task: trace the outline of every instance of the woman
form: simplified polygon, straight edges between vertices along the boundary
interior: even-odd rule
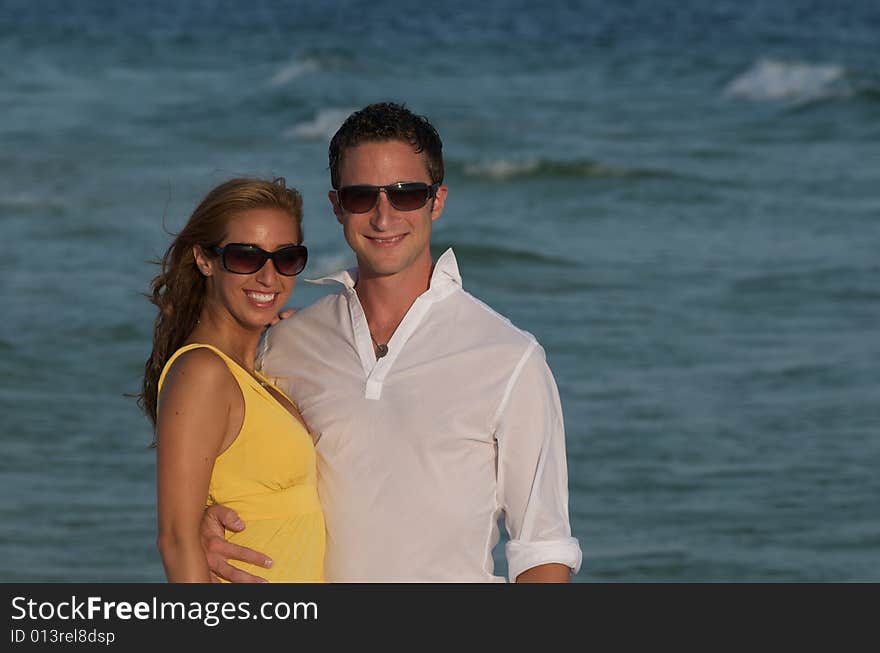
[[[241,568],[274,582],[319,582],[323,581],[324,522],[317,496],[315,453],[312,440],[294,403],[253,368],[260,334],[289,299],[296,276],[306,264],[307,250],[302,244],[301,196],[281,180],[233,179],[213,189],[201,203],[163,257],[161,273],[152,282],[152,301],[158,308],[152,354],[146,365],[141,402],[156,429],[158,485],[158,545],[169,582],[207,582],[213,580],[198,535],[204,506],[219,503],[235,509],[248,526],[243,533],[228,533],[229,540],[268,554],[274,562],[270,570],[239,563]]]

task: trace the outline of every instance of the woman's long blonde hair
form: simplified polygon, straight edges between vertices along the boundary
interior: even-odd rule
[[[175,351],[182,346],[195,327],[203,307],[206,291],[206,279],[197,268],[192,248],[199,244],[203,250],[220,244],[225,236],[228,223],[233,216],[248,210],[260,208],[276,208],[286,213],[295,224],[302,243],[302,197],[296,189],[287,187],[284,178],[278,177],[271,181],[251,178],[236,178],[225,182],[210,191],[194,211],[183,230],[177,235],[159,262],[162,271],[151,281],[151,293],[146,296],[159,310],[155,322],[152,353],[146,363],[142,391],[138,398],[138,404],[155,427],[157,417],[158,383],[163,368]]]

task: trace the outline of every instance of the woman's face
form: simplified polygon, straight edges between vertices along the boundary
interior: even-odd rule
[[[208,284],[206,301],[211,310],[219,309],[246,329],[261,329],[273,319],[287,302],[295,284],[295,277],[278,274],[273,260],[267,260],[261,268],[252,274],[239,274],[228,271],[224,267],[221,255],[203,257],[197,250],[197,262],[201,270],[208,278]],[[227,235],[218,246],[223,247],[230,243],[250,244],[270,252],[299,243],[301,234],[293,221],[283,210],[272,208],[259,208],[242,212],[232,217],[227,226]]]

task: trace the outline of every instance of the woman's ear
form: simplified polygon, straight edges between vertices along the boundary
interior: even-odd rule
[[[209,277],[213,275],[213,261],[206,256],[200,245],[194,245],[192,251],[197,267],[204,277]]]

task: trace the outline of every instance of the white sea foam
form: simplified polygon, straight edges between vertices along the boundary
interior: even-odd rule
[[[539,157],[531,157],[522,159],[498,159],[465,164],[463,170],[466,175],[500,181],[539,175],[570,177],[597,177],[606,178],[629,177],[661,174],[656,172],[609,165],[586,159],[580,159],[571,161],[559,160],[551,160]]]
[[[300,123],[295,125],[284,132],[284,136],[313,140],[329,140],[344,121],[355,109],[351,108],[326,108],[319,111],[312,120]]]
[[[852,91],[842,84],[846,73],[842,66],[831,64],[811,64],[764,59],[760,59],[750,68],[730,82],[724,89],[724,96],[755,101],[808,101],[835,96],[846,96]]]
[[[22,210],[45,209],[58,209],[63,207],[64,203],[57,199],[52,199],[47,195],[43,193],[20,193],[22,192],[0,196],[0,208],[7,209],[13,211]]]
[[[537,157],[530,158],[518,161],[505,159],[469,164],[465,166],[464,171],[466,175],[482,177],[487,177],[491,179],[500,180],[508,179],[519,176],[526,175],[535,171],[540,167],[542,160]]]
[[[274,87],[279,87],[285,85],[294,79],[306,74],[318,71],[320,67],[318,61],[312,57],[292,62],[278,70],[273,77],[269,80],[269,84]]]

